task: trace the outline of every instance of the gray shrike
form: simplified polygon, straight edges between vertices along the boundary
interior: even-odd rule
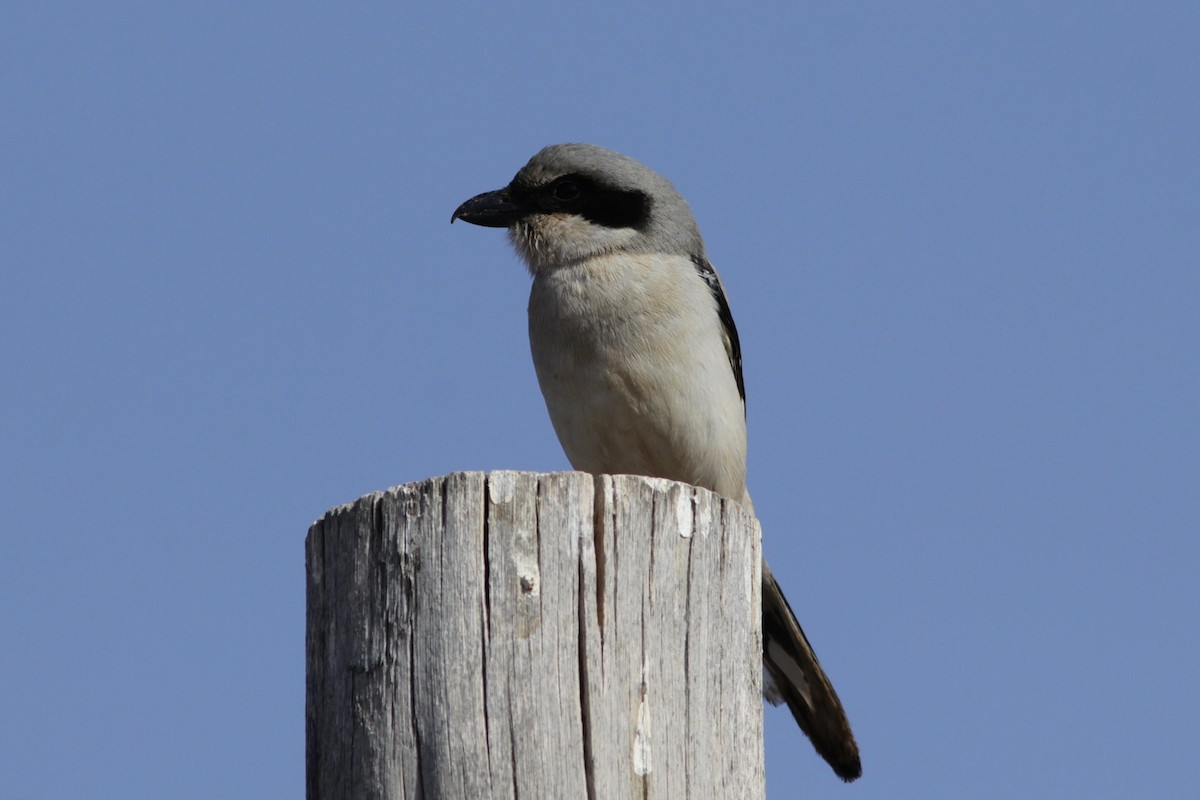
[[[553,426],[572,466],[588,473],[653,475],[701,486],[753,508],[745,484],[746,462],[745,397],[739,339],[720,278],[705,256],[705,246],[687,203],[668,180],[630,157],[590,144],[563,144],[542,148],[516,175],[506,188],[474,196],[456,209],[452,218],[478,225],[508,229],[510,241],[534,277],[527,313],[533,361]],[[786,702],[801,729],[839,777],[849,782],[862,774],[857,745],[840,702],[765,560],[762,569],[764,696],[774,704]]]

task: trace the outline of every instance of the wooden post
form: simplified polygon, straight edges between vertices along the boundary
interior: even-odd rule
[[[568,473],[457,473],[376,493],[330,511],[310,528],[307,540],[307,795],[310,800],[382,798],[639,798],[762,798],[764,793],[761,684],[760,547],[758,523],[741,506],[705,490],[660,479]]]

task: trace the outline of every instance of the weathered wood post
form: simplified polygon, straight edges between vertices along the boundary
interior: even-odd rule
[[[700,798],[761,798],[763,794],[759,529],[754,518],[737,504],[692,486],[642,477],[498,472],[453,474],[376,493],[330,511],[310,528],[307,541],[307,795],[310,800],[385,798]]]

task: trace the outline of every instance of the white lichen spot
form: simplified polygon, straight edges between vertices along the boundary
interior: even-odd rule
[[[666,493],[674,482],[667,479],[649,476],[637,476],[642,482],[654,491],[658,493]]]
[[[677,525],[681,538],[691,538],[694,531],[693,491],[678,491],[676,495],[676,505],[675,509]]]
[[[642,679],[640,699],[633,745],[633,764],[635,775],[643,776],[651,774],[652,768],[651,716],[647,701],[648,687],[647,683],[648,669],[648,660],[644,657],[642,668]]]
[[[700,531],[702,535],[706,537],[712,526],[712,507],[717,504],[712,501],[716,498],[699,498],[696,507],[694,524],[694,528]]]
[[[496,504],[512,503],[515,492],[516,472],[504,470],[491,473],[488,478],[488,487],[490,500]]]

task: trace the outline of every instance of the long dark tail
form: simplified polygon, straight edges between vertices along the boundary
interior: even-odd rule
[[[785,701],[799,726],[809,738],[818,754],[827,761],[837,775],[848,782],[860,777],[862,770],[857,744],[842,705],[778,584],[764,560],[762,571],[762,588],[764,667],[774,684],[774,691],[768,684],[763,691],[767,698],[776,705]]]

